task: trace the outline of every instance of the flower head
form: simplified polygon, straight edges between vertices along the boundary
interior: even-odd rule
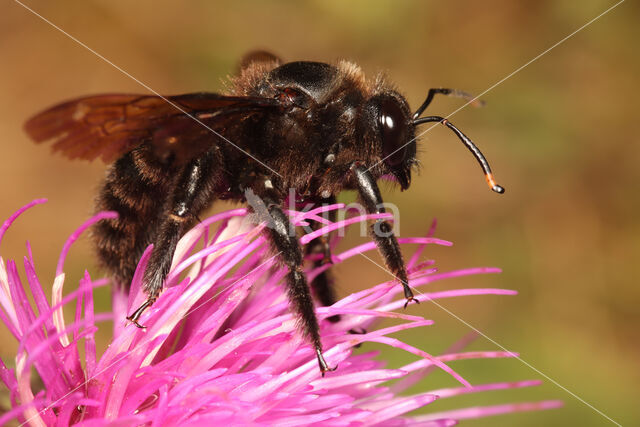
[[[297,332],[296,319],[290,314],[282,283],[286,272],[270,253],[259,226],[251,225],[245,209],[235,209],[208,218],[185,235],[180,241],[164,293],[141,320],[147,329],[137,329],[125,320],[126,314],[144,300],[140,281],[151,249],[142,257],[128,296],[121,291],[114,291],[113,312],[94,313],[93,289],[109,284],[107,279],[93,280],[86,271],[77,289],[63,295],[65,258],[74,240],[94,222],[116,215],[108,212],[96,215],[71,236],[63,248],[53,286],[52,302],[47,301],[30,252],[25,259],[26,287],[19,277],[16,262],[0,260],[0,318],[19,343],[15,363],[0,364],[0,377],[10,392],[12,408],[0,417],[0,424],[14,418],[32,425],[66,425],[77,423],[88,425],[196,425],[212,422],[225,424],[332,425],[416,424],[427,425],[452,425],[460,419],[559,406],[557,401],[512,404],[410,416],[410,412],[442,398],[487,390],[515,388],[537,385],[538,381],[471,385],[445,363],[454,359],[512,357],[512,352],[461,352],[460,347],[436,357],[390,336],[395,332],[434,324],[422,317],[392,311],[402,307],[401,287],[393,280],[353,294],[328,307],[317,307],[326,359],[339,369],[321,377],[312,347]],[[428,244],[450,244],[431,237],[399,239],[400,243],[418,245],[408,264],[412,287],[419,289],[436,280],[470,274],[498,272],[492,268],[469,269],[437,274],[430,261],[419,261]],[[385,368],[384,363],[374,359],[375,352],[360,353],[353,349],[364,342],[377,342],[404,350],[417,356],[417,361],[396,369]],[[404,396],[400,393],[429,374],[434,368],[446,371],[460,386]],[[494,289],[463,289],[423,294],[421,298],[430,300],[465,295],[486,294],[511,295],[513,291]],[[102,356],[97,354],[94,335],[107,319],[114,322],[113,339]],[[333,255],[333,264],[376,248],[372,241]],[[321,209],[341,209],[341,204],[306,212],[290,212],[296,225],[318,219]],[[367,219],[363,216],[336,223],[327,222],[318,235]],[[21,213],[44,200],[36,200],[15,213],[0,229],[0,238]],[[379,318],[394,318],[402,323],[376,330]],[[75,317],[70,321],[64,318],[62,306],[75,303]],[[311,278],[328,265],[306,271]],[[31,380],[34,371],[42,381],[37,388]],[[327,322],[328,317],[341,315],[338,323]],[[33,304],[28,303],[27,286],[32,294]],[[301,239],[303,244],[314,237],[308,234]],[[204,243],[202,250],[194,250],[199,241]],[[210,225],[218,225],[211,234]]]

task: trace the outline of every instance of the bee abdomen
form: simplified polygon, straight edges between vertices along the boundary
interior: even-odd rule
[[[117,219],[104,220],[97,223],[93,232],[98,258],[102,266],[119,285],[129,287],[141,255],[152,240],[161,217],[170,185],[170,171],[158,167],[145,159],[145,152],[141,149],[127,154],[115,162],[109,170],[96,201],[96,211],[116,211],[119,215]],[[152,175],[154,179],[147,179]]]

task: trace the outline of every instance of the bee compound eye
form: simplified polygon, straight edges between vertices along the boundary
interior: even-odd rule
[[[380,105],[378,120],[378,124],[382,141],[383,157],[388,165],[392,167],[401,164],[405,159],[407,152],[407,148],[405,139],[406,131],[405,115],[401,108],[395,100],[389,99],[383,101]]]

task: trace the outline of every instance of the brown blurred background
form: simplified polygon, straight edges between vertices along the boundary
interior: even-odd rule
[[[460,287],[500,287],[518,290],[518,297],[477,297],[441,301],[444,306],[508,349],[520,352],[524,360],[615,420],[626,425],[640,424],[637,402],[640,382],[638,332],[640,293],[637,260],[640,255],[639,139],[636,127],[640,66],[637,48],[639,5],[627,1],[484,95],[486,108],[464,108],[451,119],[483,149],[507,194],[499,196],[488,190],[474,160],[451,133],[438,127],[420,138],[422,172],[404,194],[385,186],[385,200],[399,205],[402,236],[423,235],[434,217],[440,221],[436,235],[454,242],[453,248],[430,248],[427,255],[436,259],[441,270],[477,266],[501,266],[504,274],[460,279],[436,285],[433,289]],[[613,1],[402,1],[191,1],[92,1],[26,2],[30,7],[150,87],[164,94],[222,90],[221,79],[233,71],[239,57],[249,49],[266,48],[289,60],[309,59],[330,62],[343,57],[358,62],[369,75],[384,70],[416,108],[431,87],[453,87],[479,94],[611,6]],[[31,242],[41,280],[50,288],[59,252],[67,236],[91,214],[93,197],[105,165],[71,162],[31,143],[21,130],[22,123],[36,111],[71,97],[102,92],[147,92],[140,85],[16,3],[4,2],[0,16],[0,220],[35,197],[49,197],[49,202],[28,212],[12,227],[2,243],[2,258],[23,259],[25,239]],[[565,409],[473,421],[469,425],[607,425],[606,419],[547,380],[544,386],[529,390],[485,393],[432,404],[429,411],[465,406],[552,398],[566,401]],[[431,353],[439,353],[469,329],[431,303],[409,308],[409,312],[436,319],[436,326],[398,336]],[[542,377],[516,360],[458,362],[451,365],[474,383]],[[385,273],[361,258],[337,267],[340,296],[388,279]],[[68,286],[75,284],[85,268],[99,277],[86,237],[74,247],[67,262]],[[426,113],[447,115],[463,104],[460,100],[438,97]],[[415,390],[457,385],[449,378],[436,373]],[[5,328],[0,329],[2,359],[9,360],[15,347]],[[384,351],[392,367],[413,360],[399,351]],[[472,345],[473,349],[498,349],[494,344],[481,338]],[[103,346],[109,335],[108,324],[101,335]],[[108,290],[100,293],[107,308]]]

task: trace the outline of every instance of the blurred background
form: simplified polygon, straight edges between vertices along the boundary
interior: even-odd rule
[[[488,190],[476,163],[451,132],[436,126],[420,139],[422,169],[409,190],[402,193],[386,185],[383,190],[385,200],[399,205],[401,236],[425,235],[433,218],[438,218],[437,236],[454,242],[453,248],[430,247],[427,254],[443,270],[492,265],[504,269],[501,275],[468,277],[433,285],[432,290],[462,287],[498,287],[518,290],[518,297],[485,296],[441,301],[442,305],[587,402],[583,403],[549,381],[534,389],[487,393],[436,402],[427,411],[477,405],[548,399],[564,399],[564,409],[468,421],[468,425],[605,425],[610,423],[589,404],[623,425],[639,425],[638,398],[640,347],[638,337],[640,290],[637,264],[640,254],[639,139],[636,127],[640,84],[638,4],[628,0],[483,95],[487,107],[461,109],[451,120],[480,146],[507,192],[501,197]],[[81,2],[28,1],[24,3],[156,91],[166,94],[221,90],[224,77],[233,72],[240,57],[249,49],[269,49],[287,60],[356,61],[369,76],[384,70],[416,109],[431,87],[452,87],[480,94],[616,3],[604,0],[568,1],[360,1],[195,1],[191,2],[93,0]],[[4,2],[0,18],[0,219],[4,220],[19,207],[38,196],[50,201],[27,212],[9,231],[2,242],[2,258],[21,260],[29,239],[42,282],[52,283],[58,255],[67,236],[91,215],[94,195],[106,167],[102,163],[71,162],[28,140],[21,127],[25,119],[46,107],[75,96],[105,92],[147,92],[139,84],[14,2]],[[425,303],[407,310],[434,319],[437,325],[397,336],[435,355],[469,332],[469,328],[433,304]],[[473,383],[543,378],[518,360],[453,362],[452,366]],[[336,273],[341,297],[389,279],[363,258],[338,266]],[[84,236],[72,250],[66,265],[67,284],[76,283],[85,268],[99,277],[88,239]],[[426,114],[449,115],[464,102],[437,96]],[[435,373],[415,390],[457,386],[449,377]],[[10,360],[16,347],[6,328],[0,328],[2,360]],[[394,368],[412,360],[407,354],[382,349]],[[471,349],[498,350],[494,343],[479,337]],[[111,330],[107,324],[100,334],[105,346]],[[106,311],[110,293],[104,288],[100,293]],[[343,246],[351,245],[360,238],[350,235]]]

